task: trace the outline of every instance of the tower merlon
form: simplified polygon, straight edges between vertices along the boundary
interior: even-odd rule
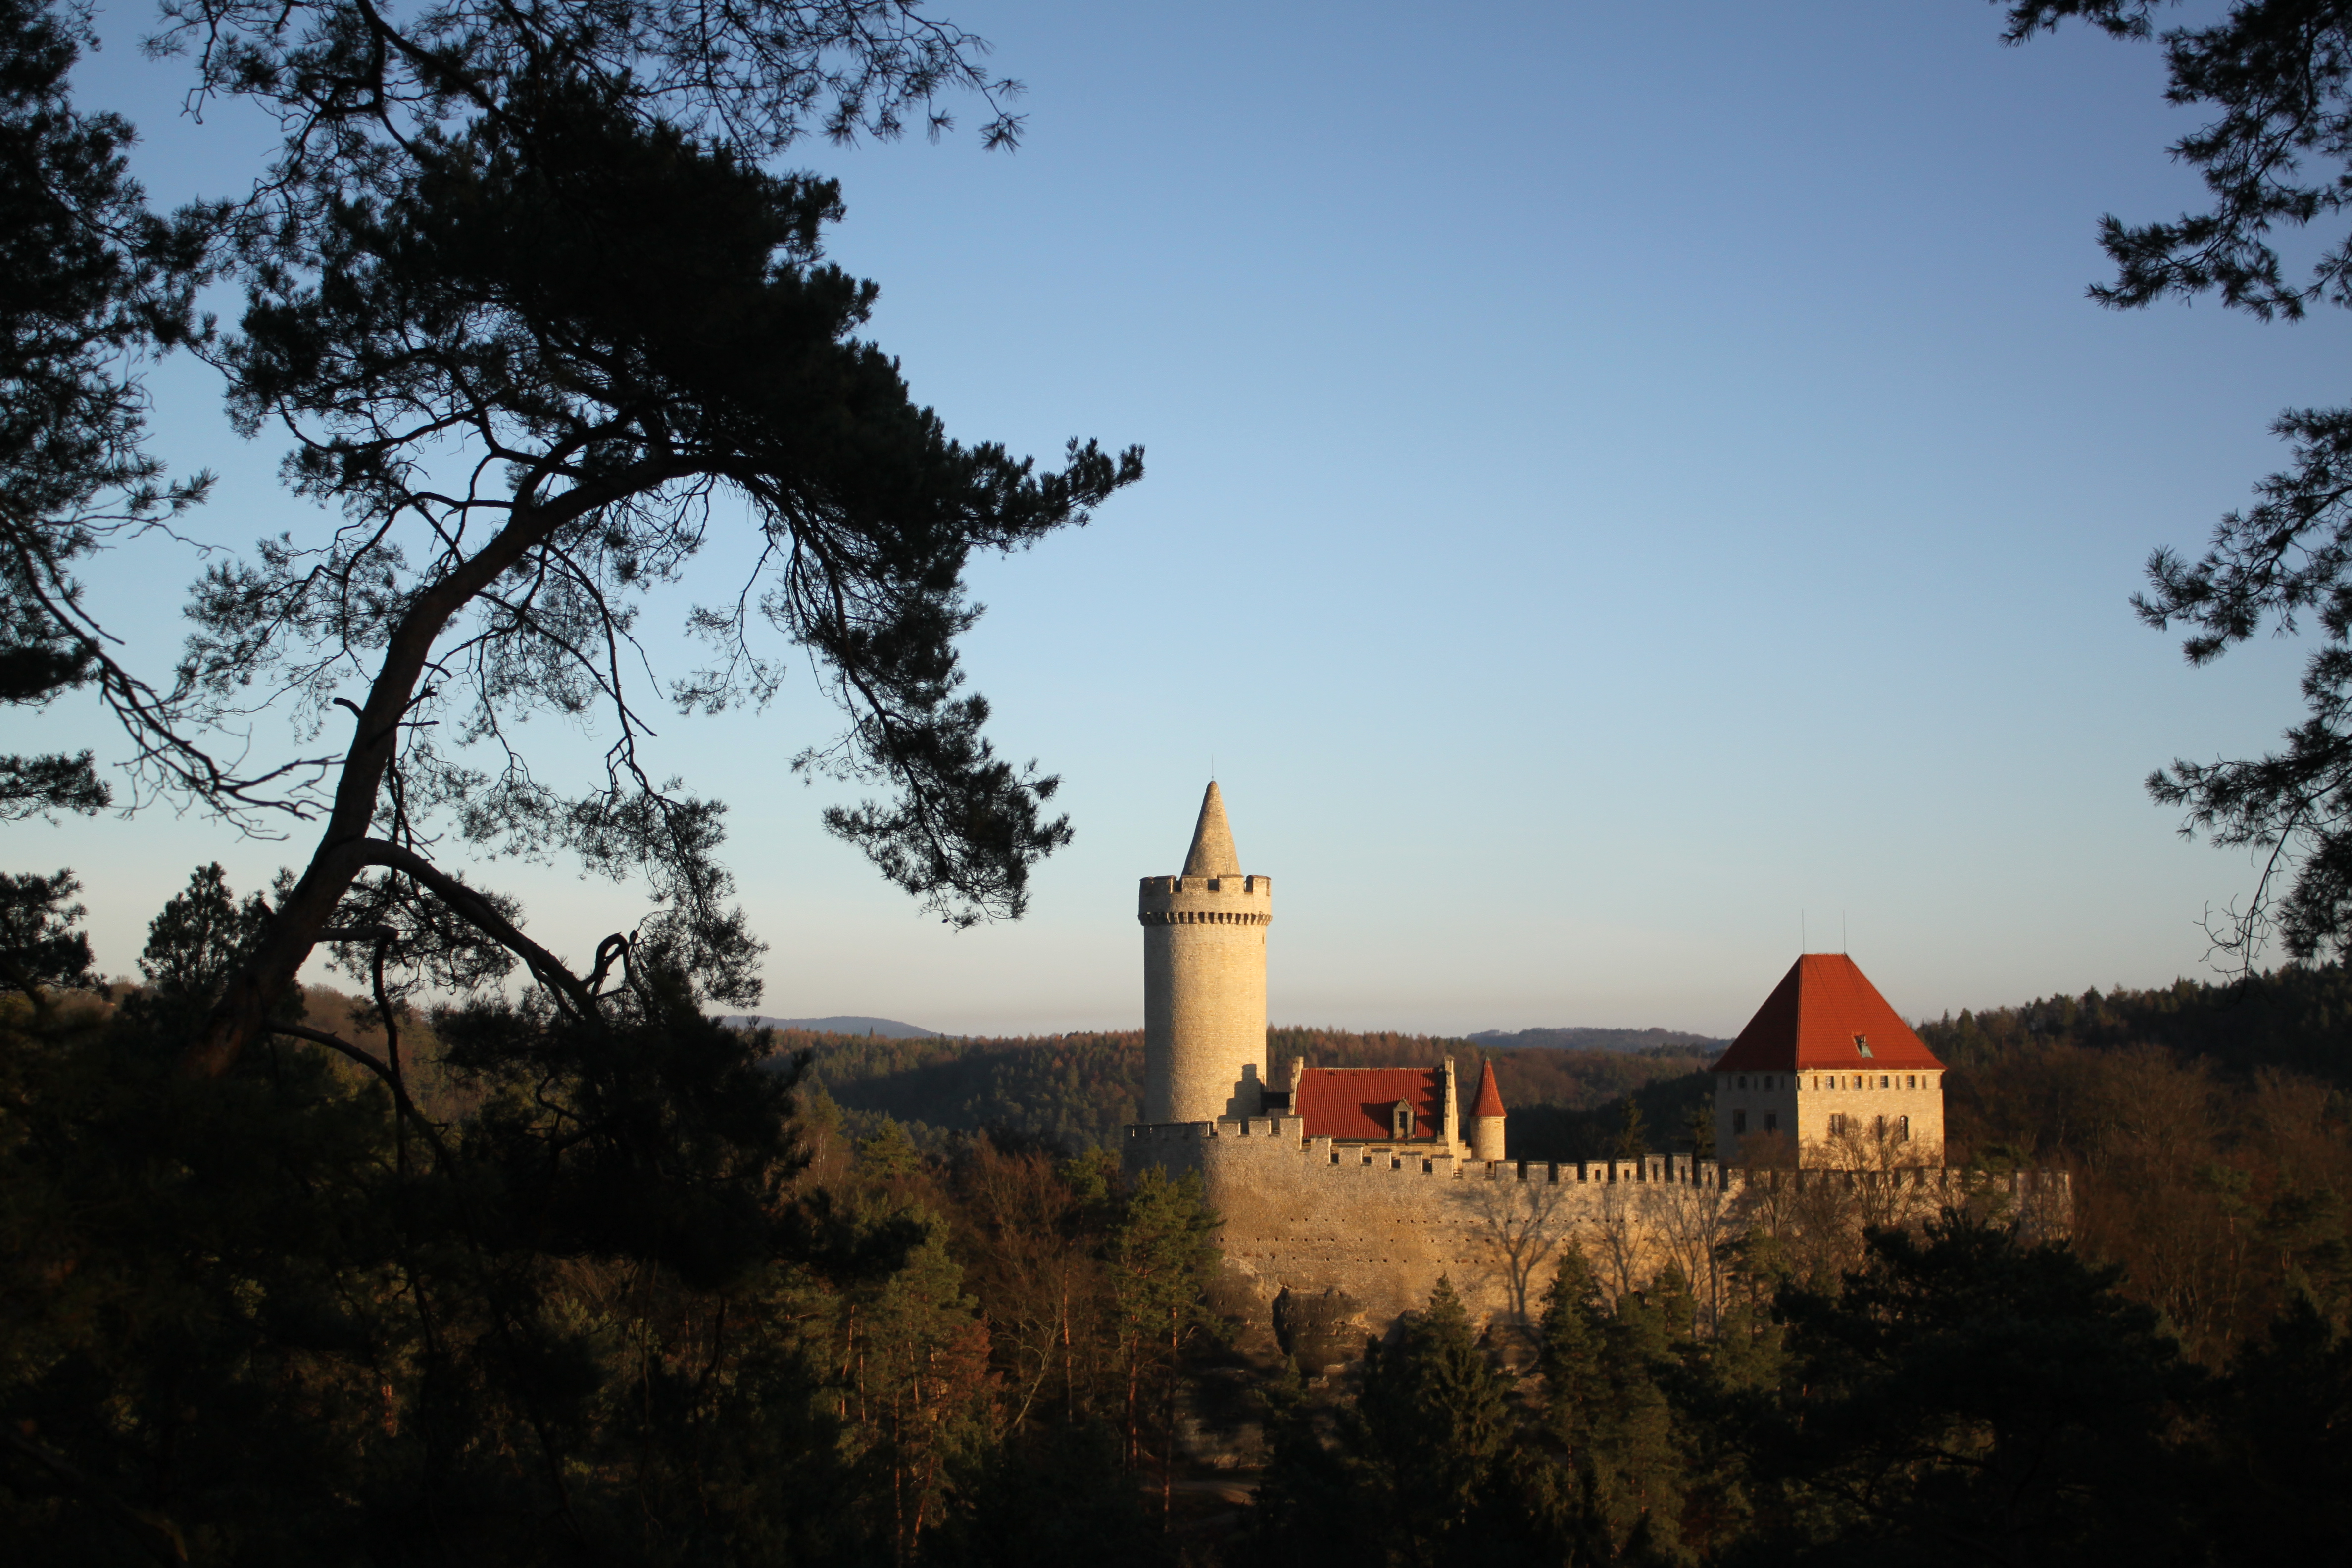
[[[1196,923],[1235,923],[1265,925],[1271,921],[1271,878],[1261,875],[1227,875],[1216,876],[1144,877],[1139,880],[1139,921],[1145,925]]]

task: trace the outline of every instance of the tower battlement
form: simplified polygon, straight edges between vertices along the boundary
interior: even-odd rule
[[[1151,876],[1139,879],[1139,900],[1146,902],[1157,899],[1173,899],[1181,897],[1270,900],[1271,877],[1256,874],[1242,875],[1226,874],[1207,876]]]
[[[1138,917],[1142,925],[1211,924],[1265,925],[1271,921],[1271,879],[1263,875],[1170,876],[1142,878],[1139,882]]]

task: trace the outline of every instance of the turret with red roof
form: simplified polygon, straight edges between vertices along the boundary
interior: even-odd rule
[[[1472,1152],[1475,1159],[1492,1162],[1506,1160],[1506,1112],[1491,1058],[1482,1062],[1481,1079],[1472,1115]]]

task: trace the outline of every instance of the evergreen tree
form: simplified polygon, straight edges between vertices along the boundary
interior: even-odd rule
[[[1408,1315],[1389,1341],[1368,1342],[1354,1404],[1337,1412],[1327,1441],[1296,1383],[1277,1398],[1274,1460],[1261,1501],[1259,1544],[1265,1558],[1318,1564],[1375,1562],[1404,1565],[1516,1561],[1536,1545],[1513,1448],[1518,1431],[1507,1379],[1489,1360],[1449,1281],[1441,1279],[1425,1310]]]
[[[937,1511],[946,1477],[990,1426],[978,1327],[943,1250],[898,1214],[862,1216],[799,1189],[792,1083],[743,1035],[717,1026],[677,973],[637,969],[592,1025],[540,1002],[478,1001],[436,1017],[448,1068],[471,1085],[464,1116],[439,1121],[408,1096],[393,1060],[290,1019],[226,1075],[192,1079],[177,1065],[181,1026],[165,1007],[0,1025],[0,1532],[38,1562],[118,1554],[125,1542],[210,1561],[532,1561],[582,1555],[687,1562],[719,1550],[845,1561],[903,1558]],[[158,991],[200,1007],[244,930],[236,899],[210,867],[158,921],[148,956]],[[841,1302],[856,1304],[866,1403],[852,1422],[834,1353]]]
[[[1186,1353],[1197,1342],[1222,1332],[1222,1324],[1205,1306],[1204,1289],[1217,1264],[1213,1237],[1219,1220],[1203,1201],[1200,1178],[1192,1173],[1172,1182],[1156,1166],[1146,1168],[1127,1194],[1106,1244],[1125,1388],[1123,1424],[1127,1466],[1133,1469],[1157,1458],[1163,1519],[1171,1508],[1177,1404]]]
[[[198,231],[154,219],[124,167],[133,129],[118,116],[76,111],[67,79],[89,35],[87,11],[38,0],[0,0],[0,703],[37,706],[96,679],[106,701],[133,723],[159,700],[116,664],[74,576],[75,563],[109,542],[201,500],[208,476],[170,488],[142,445],[146,395],[134,371],[143,356],[192,334],[190,286],[197,275]],[[112,796],[88,752],[0,755],[0,820],[101,809]]]
[[[44,1005],[48,988],[95,985],[90,971],[91,953],[86,934],[75,927],[86,911],[81,904],[69,902],[81,885],[68,869],[51,875],[0,873],[0,984],[16,990],[37,1007]]]
[[[1767,1549],[1840,1559],[1896,1552],[1918,1563],[2056,1563],[2091,1554],[2153,1563],[2201,1561],[2205,1538],[2192,1507],[2211,1485],[2194,1449],[2173,1441],[2194,1413],[2203,1383],[2149,1310],[2117,1295],[2115,1271],[2092,1268],[2060,1245],[2022,1246],[2009,1229],[1950,1210],[1919,1236],[1874,1232],[1864,1264],[1835,1293],[1790,1287],[1779,1300],[1790,1331],[1794,1396],[1751,1433],[1751,1461],[1775,1492]]]
[[[2298,959],[2352,950],[2352,408],[2284,410],[2272,428],[2291,448],[2291,466],[2257,484],[2254,505],[2222,517],[2206,551],[2192,561],[2166,547],[2153,552],[2135,609],[2158,630],[2182,626],[2189,661],[2203,665],[2270,626],[2284,634],[2315,623],[2321,637],[2304,666],[2306,720],[2287,731],[2282,750],[2259,757],[2206,762],[2182,758],[2149,775],[2148,791],[2221,847],[2252,848],[2266,868],[2249,899],[2212,936],[2247,969],[2274,932]],[[2211,114],[2169,150],[2203,179],[2209,201],[2178,218],[2131,225],[2110,214],[2100,221],[2100,242],[2116,268],[2112,281],[2092,286],[2093,298],[2119,310],[2206,295],[2265,320],[2300,320],[2314,305],[2352,306],[2352,245],[2341,230],[2352,179],[2352,13],[2334,0],[2231,0],[2194,22],[2162,31],[2169,103]],[[2163,0],[2001,0],[2011,43],[2079,19],[2120,39],[2155,39]],[[2278,231],[2335,227],[2283,251]]]
[[[2240,1351],[2221,1392],[2215,1424],[2221,1470],[2212,1492],[2212,1537],[2231,1543],[2240,1559],[2251,1562],[2322,1561],[2352,1533],[2352,1335],[2326,1317],[2307,1294],[2298,1294],[2262,1340]]]
[[[1644,1117],[1636,1098],[1630,1094],[1622,1100],[1620,1121],[1610,1147],[1609,1157],[1615,1160],[1640,1160],[1648,1153],[1647,1132]]]
[[[1679,1559],[1685,1458],[1689,1439],[1680,1430],[1661,1378],[1689,1339],[1693,1311],[1685,1285],[1671,1270],[1644,1292],[1631,1292],[1606,1305],[1581,1251],[1570,1248],[1548,1294],[1540,1328],[1538,1365],[1544,1375],[1542,1422],[1560,1458],[1538,1491],[1548,1523],[1566,1552],[1578,1560],[1673,1561]]]

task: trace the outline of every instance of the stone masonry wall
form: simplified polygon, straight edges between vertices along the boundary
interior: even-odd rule
[[[1893,1218],[1919,1216],[1975,1188],[1969,1173],[1933,1168],[1885,1172],[1743,1171],[1676,1156],[1561,1165],[1483,1162],[1304,1139],[1301,1121],[1286,1117],[1129,1127],[1124,1158],[1131,1172],[1156,1163],[1172,1174],[1198,1172],[1222,1223],[1222,1303],[1247,1321],[1282,1333],[1285,1321],[1316,1323],[1334,1345],[1385,1331],[1402,1312],[1422,1307],[1444,1275],[1476,1317],[1537,1310],[1564,1245],[1583,1247],[1606,1289],[1634,1289],[1673,1261],[1695,1282],[1711,1279],[1720,1244],[1737,1236],[1774,1193],[1805,1183],[1842,1182],[1870,1186],[1874,1211]],[[2063,1174],[2028,1173],[2009,1180],[2009,1190],[2063,1228],[2069,1197]]]
[[[1930,1163],[1941,1161],[1945,1137],[1942,1070],[1912,1070],[1716,1074],[1717,1148],[1727,1152],[1739,1150],[1742,1137],[1766,1133],[1768,1114],[1777,1120],[1777,1129],[1798,1145],[1801,1164],[1828,1166],[1842,1163],[1839,1138],[1832,1134],[1832,1115],[1843,1115],[1853,1136],[1865,1145],[1875,1145],[1882,1119],[1888,1129],[1898,1126],[1897,1118],[1909,1117],[1908,1158]],[[1734,1130],[1736,1111],[1745,1111],[1745,1132]]]

